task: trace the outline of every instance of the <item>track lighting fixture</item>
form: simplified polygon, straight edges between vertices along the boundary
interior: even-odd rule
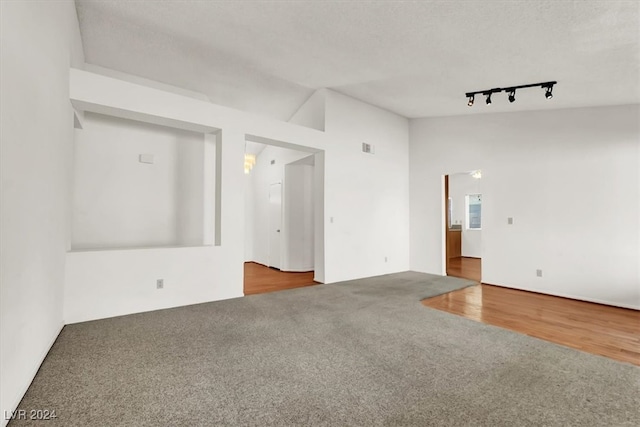
[[[493,93],[506,92],[509,94],[508,99],[510,103],[515,102],[515,93],[517,89],[520,89],[534,87],[540,87],[545,89],[545,98],[550,100],[553,96],[552,91],[554,85],[558,83],[554,81],[522,85],[505,88],[496,88],[480,91],[468,92],[464,95],[468,98],[468,106],[474,106],[474,98],[477,93],[486,96],[486,104],[491,106],[492,102],[491,97]]]

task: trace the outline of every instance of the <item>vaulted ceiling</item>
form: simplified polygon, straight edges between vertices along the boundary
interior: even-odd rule
[[[285,120],[318,88],[329,88],[408,117],[441,116],[636,103],[640,102],[640,2],[577,0],[484,1],[462,0],[409,2],[393,1],[76,1],[86,59],[89,63],[203,93],[214,103]],[[553,100],[545,100],[542,89],[534,88],[517,93],[517,101],[510,105],[505,94],[496,95],[490,108],[481,100],[472,108],[467,107],[464,92],[557,79]]]

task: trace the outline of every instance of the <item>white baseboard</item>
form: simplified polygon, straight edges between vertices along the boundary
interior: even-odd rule
[[[27,382],[23,385],[22,390],[14,400],[14,401],[10,408],[2,408],[2,427],[6,426],[10,420],[5,419],[5,412],[15,411],[18,407],[20,403],[34,379],[43,362],[59,335],[65,325],[61,322],[56,332],[40,356],[37,365],[33,368],[31,373]]]
[[[482,281],[481,283],[483,284],[518,290],[540,294],[570,299],[573,300],[582,301],[600,304],[609,306],[636,310],[640,310],[640,306],[629,304],[622,304],[615,302],[593,298],[573,295],[569,294],[553,292],[535,290],[518,287],[499,284],[490,283]]]

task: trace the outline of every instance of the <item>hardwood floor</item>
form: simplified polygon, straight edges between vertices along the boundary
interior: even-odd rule
[[[448,275],[450,276],[469,279],[480,283],[481,279],[481,259],[478,258],[462,257],[449,258]]]
[[[460,315],[470,319],[501,327],[580,350],[640,366],[640,312],[632,310],[500,287],[482,284],[423,300],[425,306]]]
[[[300,273],[288,272],[284,272],[255,263],[251,262],[244,263],[244,294],[248,295],[264,293],[319,284],[313,280],[314,276],[314,271]]]

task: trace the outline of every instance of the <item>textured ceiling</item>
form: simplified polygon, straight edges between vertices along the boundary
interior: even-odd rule
[[[440,116],[635,103],[640,102],[640,3],[636,1],[543,0],[515,1],[487,1],[459,0],[410,2],[392,1],[104,1],[76,1],[87,62],[206,94],[213,103],[287,120],[315,89],[327,87],[408,117]],[[517,94],[516,103],[509,104],[505,93],[495,96],[493,106],[487,107],[481,99],[473,108],[467,107],[464,92],[547,80],[559,80],[552,101],[545,100],[542,89],[529,89]]]

